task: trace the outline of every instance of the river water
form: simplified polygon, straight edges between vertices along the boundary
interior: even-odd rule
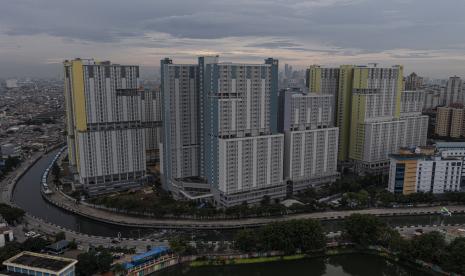
[[[30,214],[43,219],[54,224],[76,231],[91,235],[108,236],[116,237],[120,231],[125,236],[139,237],[140,230],[144,232],[144,229],[131,228],[111,225],[94,221],[86,218],[80,217],[56,207],[50,204],[42,198],[40,191],[41,187],[40,183],[44,172],[58,151],[57,149],[45,155],[34,165],[29,169],[17,183],[13,195],[13,201]]]
[[[106,236],[116,237],[120,233],[124,237],[140,238],[154,232],[160,232],[160,230],[112,225],[81,217],[69,212],[65,211],[50,204],[42,198],[40,191],[40,184],[43,173],[58,151],[57,149],[43,156],[36,164],[31,167],[17,183],[13,195],[13,201],[30,214],[60,226],[76,231],[91,235]],[[441,224],[441,217],[438,215],[422,215],[420,216],[384,217],[382,219],[392,226],[419,225]],[[230,237],[232,231],[208,231],[202,230],[202,233],[188,232],[196,235],[202,234],[208,238],[216,240]],[[341,221],[324,221],[322,224],[326,231],[337,231],[341,229]],[[465,214],[458,214],[451,217],[446,217],[444,223],[465,223]]]
[[[207,275],[224,276],[281,276],[285,275],[290,276],[370,276],[424,276],[425,272],[420,272],[413,268],[397,264],[381,257],[363,254],[350,254],[336,256],[290,261],[275,262],[256,264],[235,265],[221,266],[199,267],[193,268],[185,266],[174,267],[157,273],[158,276],[203,276]]]

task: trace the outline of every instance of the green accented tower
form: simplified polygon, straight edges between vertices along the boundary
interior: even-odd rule
[[[338,68],[326,68],[316,65],[311,65],[307,71],[307,85],[310,92],[336,95],[334,104],[336,124],[339,129],[339,147],[338,158],[340,162],[352,161],[358,171],[380,171],[386,169],[388,165],[388,155],[397,152],[400,147],[425,145],[426,139],[427,117],[421,115],[421,110],[416,113],[402,113],[403,75],[403,66],[395,66],[388,68],[383,68],[376,65],[363,66],[343,65]],[[412,139],[410,138],[412,129],[418,134]]]

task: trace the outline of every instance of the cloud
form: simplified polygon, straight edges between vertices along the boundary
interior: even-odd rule
[[[353,60],[380,59],[370,61],[389,62],[396,60],[416,64],[422,60],[442,59],[441,71],[450,61],[451,57],[459,57],[465,54],[465,40],[461,34],[465,28],[465,1],[461,0],[278,0],[137,0],[130,1],[118,0],[84,0],[74,1],[52,0],[0,0],[0,60],[25,64],[27,60],[39,62],[77,56],[85,57],[104,55],[104,58],[132,61],[146,65],[158,65],[158,58],[166,55],[186,60],[189,54],[214,53],[221,54],[229,59],[257,61],[264,57],[272,55],[283,60],[301,64],[349,62]],[[0,65],[8,69],[8,64]]]

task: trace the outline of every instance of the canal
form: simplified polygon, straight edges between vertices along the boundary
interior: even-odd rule
[[[288,261],[254,264],[198,267],[178,266],[156,273],[160,276],[200,276],[207,275],[230,276],[240,275],[243,276],[272,276],[293,275],[330,276],[424,276],[425,273],[409,267],[392,262],[384,258],[372,255],[362,254],[349,254],[345,255]]]
[[[63,210],[50,204],[42,198],[40,191],[40,184],[43,173],[58,151],[58,149],[45,155],[25,173],[21,179],[16,184],[13,194],[13,201],[27,212],[32,215],[39,217],[54,224],[59,225],[68,229],[91,235],[106,236],[116,237],[120,232],[122,237],[141,238],[153,233],[166,232],[153,229],[119,226],[100,222],[85,218]],[[417,216],[381,217],[381,219],[393,226],[424,225],[439,225],[441,222],[441,215],[421,215]],[[209,239],[224,239],[230,237],[231,231],[208,231],[202,230],[203,236]],[[448,224],[465,223],[465,214],[459,214],[444,218],[444,223]],[[337,231],[341,229],[341,221],[324,221],[322,224],[326,231]],[[183,231],[192,234],[200,235],[194,231]]]
[[[40,182],[44,172],[58,151],[58,149],[45,155],[34,165],[29,169],[17,183],[14,190],[12,200],[27,212],[32,215],[43,219],[54,224],[59,225],[68,229],[91,235],[106,236],[116,237],[120,232],[123,237],[138,237],[145,234],[149,230],[118,226],[99,222],[70,213],[52,205],[43,199],[40,191],[41,187]]]

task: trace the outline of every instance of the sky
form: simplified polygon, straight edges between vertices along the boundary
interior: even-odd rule
[[[382,65],[404,64],[406,73],[415,71],[426,77],[443,78],[453,75],[465,76],[465,0],[162,0],[0,0],[0,78],[21,77],[57,77],[61,73],[63,60],[77,57],[111,61],[116,63],[141,65],[149,76],[159,64],[159,60],[164,57],[171,57],[175,63],[194,63],[198,55],[219,54],[222,61],[241,62],[261,62],[268,57],[279,58],[281,69],[286,62],[300,69],[312,64],[329,65],[378,63]]]

